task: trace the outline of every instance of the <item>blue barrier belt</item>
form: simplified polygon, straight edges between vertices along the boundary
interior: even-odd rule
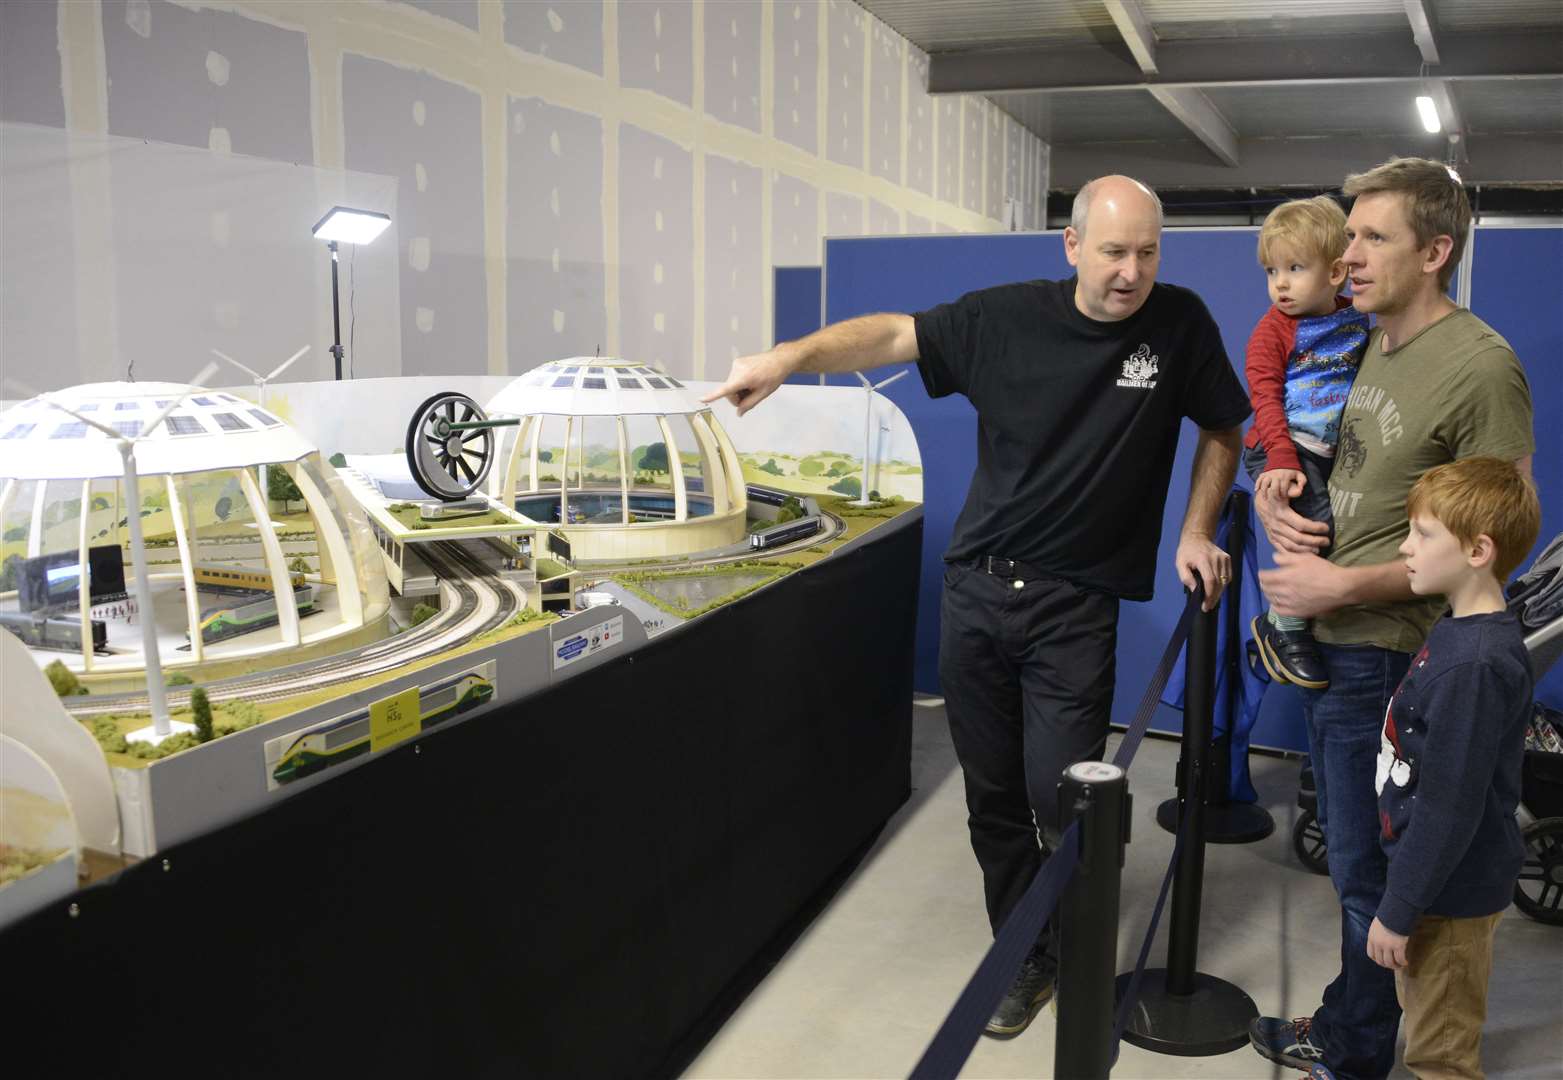
[[[1012,984],[1024,958],[1035,945],[1042,926],[1053,911],[1078,862],[1078,820],[1063,831],[1058,848],[1049,857],[1003,925],[994,941],[910,1075],[911,1080],[955,1080],[1000,1000]]]
[[[1060,847],[1049,857],[1015,908],[910,1075],[911,1080],[955,1080],[996,1007],[1012,983],[1026,954],[1031,950],[1078,863],[1078,822],[1072,822],[1061,837]],[[1191,594],[1135,715],[1112,761],[1126,771],[1142,742],[1200,604],[1200,593]],[[1114,1040],[1121,1032],[1126,1013],[1122,1008]],[[1134,984],[1126,1001],[1132,1001],[1138,986]],[[1157,919],[1162,905],[1158,900]]]
[[[1131,722],[1111,763],[1126,771],[1136,754],[1158,705],[1177,658],[1189,633],[1192,621],[1199,609],[1201,594],[1197,592],[1188,595],[1184,609]]]
[[[1175,844],[1137,961],[1123,996],[1119,1002],[1112,1036],[1113,1048],[1112,1065],[1117,1063],[1123,1033],[1127,1026],[1134,1006],[1138,1000],[1140,984],[1157,931],[1160,920],[1180,858],[1192,815],[1184,814],[1176,838]]]

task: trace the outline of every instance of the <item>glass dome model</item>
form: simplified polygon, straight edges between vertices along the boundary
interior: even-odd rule
[[[517,378],[489,402],[489,416],[516,418],[519,426],[496,429],[501,441],[489,479],[490,495],[510,502],[520,514],[540,523],[556,524],[569,541],[575,562],[616,562],[684,555],[720,548],[741,541],[746,533],[747,491],[737,450],[710,410],[674,378],[653,367],[617,359],[581,357],[547,363]]]
[[[83,385],[25,401],[0,414],[0,623],[30,646],[41,664],[57,658],[87,676],[140,675],[146,662],[131,552],[130,517],[137,515],[143,535],[161,666],[212,677],[343,648],[383,634],[388,598],[384,568],[367,521],[331,467],[309,441],[270,412],[230,394],[168,383],[102,383]],[[114,429],[133,446],[138,482],[129,491],[119,441],[51,404],[50,400]],[[166,406],[184,396],[162,423],[146,430]]]

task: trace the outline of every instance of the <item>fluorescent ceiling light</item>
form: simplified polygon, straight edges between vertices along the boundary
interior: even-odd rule
[[[364,244],[372,241],[389,226],[391,219],[386,213],[336,206],[323,217],[311,230],[317,239],[355,244]]]
[[[1441,129],[1441,122],[1436,104],[1431,96],[1421,95],[1416,98],[1416,104],[1425,130],[1429,133],[1438,133]]]

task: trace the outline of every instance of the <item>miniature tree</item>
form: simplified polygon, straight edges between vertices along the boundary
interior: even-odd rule
[[[551,463],[553,459],[553,454],[551,450],[540,449],[537,455],[539,462]]]
[[[647,470],[652,473],[665,473],[669,471],[669,463],[668,450],[666,444],[662,442],[655,442],[647,446],[639,462],[639,467]]]
[[[411,614],[412,624],[414,626],[418,625],[437,614],[438,614],[438,609],[424,602],[419,602],[414,607]]]
[[[861,491],[861,484],[859,478],[852,476],[845,476],[830,486],[830,490],[840,493],[854,499],[859,498]]]
[[[190,693],[190,703],[197,742],[210,742],[214,736],[212,709],[208,696],[204,688],[197,686]]]
[[[780,476],[784,475],[784,471],[777,463],[773,457],[766,464],[759,467],[760,471],[764,471],[773,475]]]
[[[165,681],[166,685],[172,686],[189,685],[193,685],[193,679],[187,674],[180,672],[175,672],[169,676]]]
[[[336,468],[345,468],[347,464],[345,456],[340,451],[331,455],[328,460],[331,465]]]
[[[44,671],[57,695],[61,697],[77,695],[83,692],[79,679],[61,660],[55,659],[46,666]]]
[[[214,505],[214,513],[219,520],[227,520],[232,510],[232,499],[226,495],[219,498]]]
[[[288,564],[290,571],[301,573],[305,573],[309,572],[311,568],[306,559],[302,556],[296,556]]]
[[[284,468],[270,468],[267,474],[267,494],[269,499],[283,502],[285,513],[289,512],[289,505],[291,501],[304,499],[302,493],[292,478]]]
[[[819,460],[809,459],[801,463],[799,469],[800,475],[807,477],[812,477],[819,476],[823,471],[823,465]]]
[[[877,502],[881,500],[881,493],[876,489],[870,491],[868,496],[869,500]]]
[[[0,592],[15,591],[19,586],[19,579],[24,559],[18,554],[13,553],[5,558],[0,565]]]

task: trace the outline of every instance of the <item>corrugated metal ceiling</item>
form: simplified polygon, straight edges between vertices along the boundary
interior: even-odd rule
[[[1117,43],[1121,38],[1102,0],[860,0],[863,6],[926,52],[1053,45],[1094,40]],[[1240,137],[1310,137],[1354,134],[1395,134],[1416,130],[1416,84],[1337,83],[1309,86],[1232,86],[1207,89],[1203,92]],[[1239,49],[1243,40],[1288,34],[1329,35],[1412,30],[1401,0],[1139,0],[1158,41],[1229,39]],[[991,99],[1036,134],[1055,144],[1183,139],[1189,132],[1146,92],[1126,90],[993,94]],[[1453,92],[1470,134],[1563,133],[1563,78],[1454,81]],[[1431,0],[1441,38],[1462,32],[1532,28],[1553,33],[1563,28],[1563,0]]]

